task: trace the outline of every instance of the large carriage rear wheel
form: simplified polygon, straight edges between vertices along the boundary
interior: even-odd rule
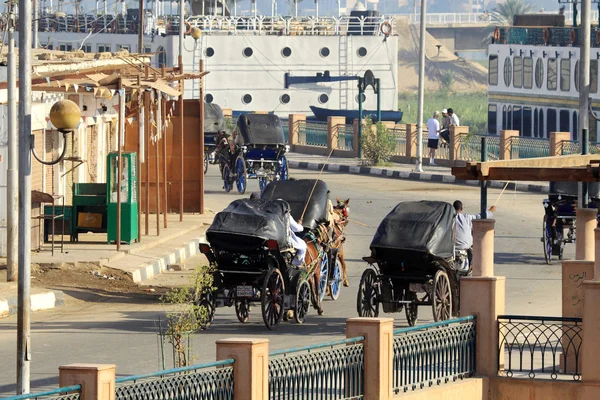
[[[297,323],[302,324],[305,320],[307,314],[308,314],[310,303],[310,288],[307,280],[302,280],[299,284],[296,289],[296,300],[294,312],[294,319]]]
[[[199,306],[205,310],[205,313],[198,309],[196,316],[200,323],[200,326],[204,329],[208,328],[213,322],[216,309],[214,294],[212,292],[208,292],[208,293],[200,295],[200,298],[196,301],[196,305]]]
[[[319,289],[319,301],[322,302],[324,298],[327,288],[328,282],[329,268],[329,264],[328,260],[327,253],[323,253],[323,257],[320,263],[320,273],[318,289]]]
[[[334,300],[338,300],[341,290],[341,283],[342,279],[341,272],[341,268],[339,258],[340,257],[336,256],[333,265],[331,274],[331,278],[329,282],[330,290],[330,297]]]
[[[279,167],[277,175],[279,180],[288,180],[289,178],[289,169],[287,159],[284,155],[282,155],[279,160]]]
[[[235,166],[236,182],[237,189],[240,194],[244,194],[246,189],[247,183],[247,174],[245,161],[242,156],[238,156],[236,160]]]
[[[250,314],[251,309],[249,299],[239,298],[236,297],[235,302],[235,307],[236,315],[238,319],[241,323],[245,323],[248,322]]]
[[[437,322],[446,320],[452,318],[452,298],[449,278],[445,271],[439,270],[434,277],[434,282],[432,290],[432,305],[434,321]]]
[[[231,171],[229,164],[224,164],[223,167],[222,172],[222,176],[224,184],[223,189],[228,193],[230,192],[232,188]]]
[[[359,286],[357,297],[357,309],[359,317],[377,317],[379,312],[378,296],[376,287],[377,283],[377,275],[374,269],[369,268],[363,272]]]
[[[417,302],[418,300],[416,292],[406,291],[407,294],[405,300],[412,302],[409,304],[405,304],[405,313],[408,325],[412,327],[417,324],[418,316],[418,304]]]
[[[261,308],[263,320],[267,328],[271,330],[275,328],[281,321],[285,312],[284,307],[285,286],[282,275],[278,268],[271,268],[266,274],[261,292]]]
[[[552,223],[552,219],[548,215],[544,215],[543,220],[543,234],[542,239],[544,247],[544,252],[545,260],[547,264],[551,264],[552,252],[553,246]]]
[[[209,161],[209,154],[208,152],[204,152],[204,175],[206,175],[208,169]]]
[[[267,186],[269,182],[267,178],[263,176],[258,178],[259,186],[261,192],[264,191],[265,187]]]

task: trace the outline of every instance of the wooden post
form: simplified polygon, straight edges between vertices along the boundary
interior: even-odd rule
[[[180,145],[181,157],[180,173],[181,177],[180,198],[180,221],[183,221],[184,201],[184,119],[184,99],[184,80],[183,77],[180,81],[180,91],[181,93],[179,98],[180,116],[180,125],[181,141]],[[183,66],[182,55],[179,55],[178,59],[179,63],[179,73],[183,75]]]
[[[166,127],[166,102],[163,98],[162,93],[160,94],[161,110],[161,120],[160,129],[162,129],[163,142],[163,184],[164,190],[163,199],[164,207],[163,222],[163,226],[166,230],[168,226],[168,220],[167,216],[168,212],[168,200],[167,163],[167,153],[166,132],[166,128],[163,129],[163,125]],[[165,75],[165,67],[163,63],[161,70],[161,75],[164,79]]]
[[[138,177],[137,180],[137,185],[136,189],[138,194],[136,196],[138,204],[138,232],[137,243],[141,242],[141,211],[142,213],[141,206],[141,151],[143,144],[143,131],[141,135],[140,132],[142,128],[141,117],[142,97],[140,77],[139,74],[137,78],[138,96],[138,113],[137,117],[138,125],[138,141],[137,158],[136,156],[137,164],[137,169],[136,169]]]
[[[201,168],[204,168],[205,157],[204,148],[205,144],[204,143],[204,78],[200,76],[199,80],[200,92],[199,94],[200,106],[200,154]],[[199,187],[199,210],[200,214],[204,214],[204,171],[200,172]],[[204,72],[204,60],[200,59],[199,72],[202,73]]]
[[[144,92],[144,129],[146,144],[145,150],[146,170],[146,181],[145,185],[146,189],[145,216],[145,235],[149,235],[149,215],[150,209],[149,205],[150,197],[150,177],[149,179],[150,171],[150,156],[149,158],[150,147],[151,139],[150,141],[149,118],[149,110],[150,96],[149,92]],[[148,67],[146,64],[145,69],[145,78],[148,79]]]
[[[118,172],[117,185],[117,230],[116,235],[117,247],[117,251],[119,251],[121,247],[121,194],[122,172],[122,142],[121,137],[122,133],[123,121],[124,117],[122,107],[124,104],[124,95],[122,91],[122,79],[119,79],[118,90],[119,88],[119,105],[117,138],[118,150],[117,148],[118,155],[117,162],[118,166],[117,168]]]
[[[160,166],[159,143],[159,137],[158,135],[160,127],[158,124],[158,101],[160,101],[158,93],[160,92],[157,89],[155,92],[157,99],[156,106],[153,105],[153,112],[155,116],[156,130],[155,150],[156,164],[156,173],[155,171],[156,179],[156,224],[157,236],[160,236],[160,215],[161,211],[160,198]]]

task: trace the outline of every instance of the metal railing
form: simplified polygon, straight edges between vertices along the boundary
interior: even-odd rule
[[[64,387],[42,392],[25,394],[11,397],[5,398],[5,400],[24,400],[28,399],[37,400],[79,400],[80,398],[81,385],[74,385],[72,386]]]
[[[337,149],[341,150],[345,150],[352,151],[354,148],[354,129],[353,125],[344,124],[340,124],[335,127],[337,131]]]
[[[490,17],[485,15],[484,13],[426,13],[425,18],[427,24],[454,24],[458,23],[465,24],[480,24],[491,23]],[[420,14],[410,14],[410,22],[413,24],[420,24]]]
[[[541,157],[545,157],[550,156],[550,143],[548,139],[538,138],[534,138],[518,136],[510,138],[510,149],[511,159],[521,159]]]
[[[289,126],[288,119],[280,119],[282,126],[283,134],[285,142],[288,143],[289,133]]]
[[[580,366],[582,337],[582,318],[502,315],[498,317],[499,331],[499,363],[498,370],[499,374],[509,377],[533,378],[538,377],[556,379],[561,375],[565,376],[570,375],[575,380],[580,380],[581,376]],[[502,357],[504,357],[504,369],[502,369]]]
[[[462,134],[457,136],[457,140],[459,141],[457,159],[467,161],[481,161],[481,138],[487,135],[468,134]],[[487,134],[488,160],[498,160],[500,152],[500,136],[488,135]]]
[[[327,123],[323,122],[311,121],[299,121],[298,126],[298,144],[302,145],[320,147],[327,147],[327,136],[328,132],[327,127]]]
[[[393,388],[396,393],[419,389],[448,382],[454,380],[471,376],[475,373],[476,329],[475,315],[414,327],[394,330]]]
[[[394,150],[393,155],[400,156],[406,156],[406,149],[407,145],[406,138],[406,127],[402,128],[396,127],[397,128],[390,129],[390,133],[394,136],[395,140],[395,146]]]
[[[233,399],[234,387],[233,358],[222,361],[160,371],[148,374],[125,377],[116,379],[116,400],[161,400],[165,399],[192,400],[224,400]]]
[[[580,149],[579,142],[571,140],[561,141],[561,154],[563,155],[576,154],[580,154]],[[589,143],[589,154],[600,154],[600,144],[594,143]]]
[[[499,39],[493,42],[497,44],[530,45],[538,45],[559,46],[563,47],[570,46],[580,46],[580,29],[569,27],[498,27],[500,35]],[[591,28],[591,37],[592,43],[595,43],[598,31],[598,28]],[[575,31],[575,40],[571,41],[571,32]]]
[[[281,399],[309,398],[314,400],[327,399],[361,399],[364,395],[364,348],[362,343],[364,336],[299,348],[276,351],[269,354],[269,398],[274,400]]]

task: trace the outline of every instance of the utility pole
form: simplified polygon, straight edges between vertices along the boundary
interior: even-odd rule
[[[39,43],[38,21],[38,17],[39,13],[38,8],[38,0],[34,0],[32,1],[33,5],[33,33],[32,44],[33,48],[37,48]]]
[[[138,32],[138,53],[142,54],[143,53],[144,53],[144,20],[144,0],[139,0],[139,11]]]
[[[422,172],[422,156],[423,152],[422,145],[422,139],[423,111],[425,76],[424,78],[425,62],[425,53],[426,49],[425,46],[426,24],[425,20],[426,12],[426,0],[421,0],[420,29],[420,42],[419,75],[418,100],[417,132],[417,150],[416,165],[415,172]]]
[[[180,60],[183,56],[184,46],[184,37],[185,21],[184,10],[185,0],[180,0],[179,19],[180,28],[179,33],[179,56]]]
[[[30,366],[31,356],[30,333],[30,314],[31,306],[30,299],[31,269],[31,139],[32,132],[31,108],[32,24],[32,2],[28,0],[19,0],[19,105],[19,204],[19,226],[18,239],[19,249],[18,260],[19,264],[18,281],[18,309],[17,332],[17,394],[30,393]]]
[[[579,105],[578,126],[579,136],[578,138],[581,150],[588,147],[586,142],[584,145],[584,140],[587,140],[587,135],[583,134],[584,130],[589,133],[589,120],[590,66],[590,39],[591,29],[590,24],[591,4],[591,0],[581,0],[581,20],[579,36],[580,41],[579,86]],[[578,185],[578,207],[585,208],[588,206],[588,196],[587,189],[588,185],[580,182]]]
[[[18,263],[18,145],[18,136],[16,128],[17,108],[17,102],[15,98],[16,90],[16,64],[14,48],[14,2],[10,0],[7,5],[9,10],[8,27],[8,47],[7,66],[8,96],[7,100],[8,116],[8,160],[7,183],[7,245],[8,249],[7,260],[7,281],[14,281],[17,279]]]

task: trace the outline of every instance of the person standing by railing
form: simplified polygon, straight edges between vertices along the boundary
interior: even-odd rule
[[[439,143],[440,123],[438,119],[439,117],[439,111],[434,111],[432,118],[429,119],[427,123],[428,135],[428,144],[430,159],[429,165],[435,165],[434,160],[436,151]]]

